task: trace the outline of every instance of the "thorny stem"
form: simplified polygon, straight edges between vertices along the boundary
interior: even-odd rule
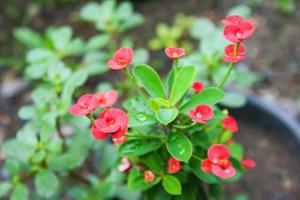
[[[69,173],[72,178],[79,181],[80,182],[88,186],[90,186],[90,183],[88,179],[80,175],[80,174],[73,171],[69,171],[71,172]]]
[[[130,80],[134,86],[135,87],[142,98],[147,99],[145,95],[142,91],[138,85],[136,81],[130,72],[127,66],[124,70],[124,72],[126,75]]]
[[[229,76],[231,72],[235,65],[235,62],[230,62],[227,71],[221,81],[217,86],[218,88],[222,88]],[[238,49],[240,45],[240,43],[236,43],[235,46],[234,53],[234,55],[235,57],[238,53]]]
[[[186,125],[182,125],[176,124],[172,126],[179,129],[186,129],[191,127],[197,124],[195,123],[197,122],[193,122],[193,123]]]

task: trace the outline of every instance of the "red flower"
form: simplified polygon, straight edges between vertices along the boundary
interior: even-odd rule
[[[92,112],[97,108],[98,104],[97,100],[94,95],[88,94],[84,94],[86,95],[81,96],[76,103],[69,108],[69,112],[73,115],[75,116],[86,115]]]
[[[211,173],[212,171],[212,162],[208,159],[206,159],[201,162],[201,166],[202,170],[206,173]]]
[[[236,171],[229,159],[230,157],[230,153],[228,149],[225,145],[221,144],[215,144],[217,145],[212,145],[208,150],[208,159],[206,159],[201,162],[201,166],[202,170],[206,173],[212,173],[217,176],[221,178],[229,178],[235,175]]]
[[[201,82],[194,82],[192,86],[192,90],[193,89],[195,93],[200,93],[204,88],[204,84]]]
[[[99,105],[97,106],[102,107],[108,107],[112,106],[117,102],[118,98],[118,93],[114,90],[109,90],[111,91],[104,92],[100,92],[96,94],[95,95],[96,99],[97,98]]]
[[[171,59],[176,59],[181,57],[185,55],[185,50],[183,48],[169,47],[165,49],[165,54]]]
[[[129,172],[130,168],[131,170],[132,165],[129,159],[127,158],[129,157],[123,157],[121,161],[121,163],[118,167],[118,170],[121,172],[125,173]]]
[[[244,21],[238,24],[230,24],[225,26],[224,29],[224,34],[225,38],[233,42],[235,42],[239,43],[248,38],[251,37],[255,29],[253,23],[249,21]]]
[[[152,171],[148,170],[147,170],[145,171],[144,172],[144,181],[147,182],[153,182],[155,177],[155,176]]]
[[[101,140],[105,139],[111,134],[113,139],[116,144],[120,144],[126,140],[126,138],[125,134],[127,133],[128,125],[128,116],[121,110],[116,108],[112,108],[110,109],[106,109],[100,113],[100,114],[97,120],[95,120],[92,126],[92,134],[96,139]]]
[[[235,62],[235,63],[240,61],[244,59],[245,59],[246,55],[245,57],[245,47],[242,45],[239,46],[237,50],[237,52],[235,52],[235,45],[233,44],[231,44],[226,46],[224,51],[225,53],[224,57],[223,58],[224,61],[227,62]]]
[[[168,169],[169,173],[173,173],[172,174],[177,172],[182,168],[182,164],[176,159],[174,158],[170,158],[168,162]]]
[[[213,114],[213,109],[209,106],[208,105],[200,104],[194,109],[196,110],[190,110],[188,114],[192,119],[195,122],[204,124],[209,120],[213,118],[214,112]]]
[[[228,116],[222,120],[221,123],[224,129],[225,129],[233,133],[238,132],[239,128],[238,124],[237,123],[237,122],[234,117],[230,116]]]
[[[255,161],[251,159],[246,159],[242,160],[242,165],[246,168],[254,168],[256,165]]]
[[[120,49],[116,51],[112,59],[110,59],[107,63],[107,64],[109,67],[109,68],[117,70],[119,69],[123,69],[124,68],[130,64],[133,57],[133,50],[130,48],[120,48]]]
[[[239,24],[243,22],[244,20],[245,22],[244,18],[238,15],[231,15],[233,16],[229,16],[222,20],[223,24],[226,25]]]

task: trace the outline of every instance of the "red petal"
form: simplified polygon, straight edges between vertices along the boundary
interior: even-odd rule
[[[212,162],[216,164],[216,162],[217,164],[219,159],[228,159],[230,157],[230,153],[228,149],[225,145],[221,144],[214,144],[216,145],[212,145],[208,150],[208,159]]]

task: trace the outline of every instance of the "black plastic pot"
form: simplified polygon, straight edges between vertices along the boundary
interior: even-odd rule
[[[297,150],[300,151],[300,126],[299,122],[280,107],[280,106],[265,100],[255,95],[248,95],[247,98],[247,104],[242,108],[236,109],[232,109],[231,112],[238,118],[242,120],[250,121],[256,125],[262,126],[270,130],[274,131],[274,137],[280,137],[281,140],[293,150]],[[300,156],[298,153],[297,156],[300,160]]]
[[[241,126],[241,130],[235,135],[236,141],[242,143],[246,147],[245,156],[254,158],[257,162],[257,166],[245,173],[241,181],[227,184],[229,197],[237,193],[245,193],[249,196],[251,200],[296,200],[300,199],[300,193],[299,189],[300,185],[300,126],[299,122],[291,116],[278,105],[264,100],[257,96],[251,95],[247,97],[247,103],[245,107],[237,109],[231,109],[230,114],[237,118]]]

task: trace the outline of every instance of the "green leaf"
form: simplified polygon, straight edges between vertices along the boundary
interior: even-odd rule
[[[208,37],[211,37],[211,34],[215,32],[216,31],[216,27],[214,23],[209,19],[205,17],[201,17],[197,19],[193,22],[193,23],[192,27],[190,31],[191,36],[196,39],[202,39],[202,40]]]
[[[7,158],[12,158],[17,160],[26,162],[28,161],[27,159],[34,153],[35,149],[33,146],[26,144],[23,143],[17,140],[13,139],[6,142],[2,145],[2,150],[4,154],[5,154]]]
[[[172,87],[170,95],[170,103],[174,105],[175,104],[179,101],[190,87],[197,73],[197,72],[194,66],[189,66],[181,68],[180,69],[177,73],[176,73]]]
[[[50,38],[56,50],[64,52],[65,51],[68,44],[71,40],[72,36],[72,31],[71,27],[67,26],[62,26],[64,27],[57,28],[52,30],[50,34]]]
[[[204,173],[200,167],[200,161],[196,159],[192,158],[189,163],[188,165],[191,171],[200,179],[206,183],[213,184],[219,183],[219,181],[217,177],[212,174],[206,173]]]
[[[85,154],[81,154],[81,155],[69,152],[50,159],[49,158],[48,165],[49,169],[57,171],[65,171],[73,169],[76,167],[80,166],[83,162],[85,158]]]
[[[151,152],[151,153],[144,155],[142,158],[143,163],[152,171],[157,174],[160,174],[163,170],[164,163],[161,158],[159,154],[156,152]]]
[[[245,18],[249,18],[251,15],[251,8],[249,6],[241,4],[241,5],[236,6],[230,9],[227,16],[235,15],[239,15]]]
[[[156,111],[156,116],[157,120],[161,122],[162,124],[167,125],[176,119],[177,116],[179,111],[175,108],[164,108],[160,109],[157,113]]]
[[[46,169],[38,172],[35,178],[34,183],[36,189],[39,196],[40,196],[47,199],[53,196],[57,191],[59,186],[59,182],[56,176],[52,171]]]
[[[184,162],[188,162],[190,158],[192,155],[193,150],[193,146],[191,142],[183,133],[174,132],[170,134],[167,141],[166,146],[169,153],[178,160]]]
[[[148,139],[146,140],[130,140],[120,145],[119,150],[119,154],[122,156],[140,156],[146,154],[155,150],[162,146],[163,143],[162,140],[158,139]]]
[[[137,13],[133,15],[121,24],[120,23],[119,30],[121,31],[125,31],[135,27],[141,24],[145,21],[143,16],[141,14],[137,14]]]
[[[17,174],[21,171],[20,170],[21,167],[19,162],[15,160],[11,159],[6,159],[5,163],[5,167],[7,171],[8,171],[11,176],[12,174],[12,176]]]
[[[174,176],[170,175],[168,175],[164,177],[163,180],[162,184],[164,188],[169,194],[174,195],[181,195],[182,190],[180,181]]]
[[[23,184],[18,184],[13,190],[10,197],[10,200],[27,200],[29,195],[29,193],[27,187]]]
[[[160,182],[161,178],[160,177],[156,177],[154,181],[150,182],[145,182],[144,180],[144,176],[138,169],[134,167],[133,170],[132,168],[128,177],[128,187],[129,191],[142,190],[147,190],[151,188]]]
[[[207,88],[205,88],[202,92],[194,96],[187,102],[182,106],[180,110],[185,113],[190,109],[192,109],[199,104],[213,105],[221,101],[224,97],[224,92],[221,90],[217,88],[211,87]]]
[[[152,97],[159,98],[165,98],[165,91],[162,83],[158,75],[154,69],[147,65],[136,65],[138,66],[134,67],[133,72],[134,77],[141,83],[144,88]]]
[[[92,2],[85,5],[80,11],[80,17],[84,20],[92,22],[96,22],[100,19],[102,18],[101,8],[100,4]]]
[[[55,59],[56,57],[53,51],[46,49],[40,48],[36,48],[29,51],[26,56],[26,61],[30,63],[40,62],[42,61]]]
[[[28,28],[24,27],[21,27],[14,30],[14,35],[17,40],[22,43],[28,47],[39,47],[43,45],[43,40],[40,35],[36,32]]]
[[[238,143],[233,143],[235,144],[229,145],[227,146],[230,152],[231,156],[232,157],[240,161],[243,157],[243,153],[244,153],[242,145]]]
[[[100,49],[104,47],[110,42],[111,38],[111,36],[107,34],[104,34],[100,35],[96,35],[98,36],[91,37],[87,43],[87,49],[90,50],[96,50]]]
[[[4,182],[0,183],[0,198],[4,196],[11,190],[12,186],[13,185],[9,182]]]

